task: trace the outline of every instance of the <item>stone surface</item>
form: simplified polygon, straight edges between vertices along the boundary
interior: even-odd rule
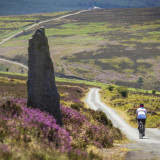
[[[29,45],[28,52],[29,56],[28,63],[29,70],[28,71],[28,80],[27,84],[28,94],[28,100],[27,105],[34,108],[38,108],[42,110],[42,111],[46,111],[50,114],[54,116],[57,121],[57,124],[62,125],[62,119],[60,109],[60,97],[56,87],[55,80],[53,64],[51,59],[49,49],[47,37],[45,35],[45,30],[42,28],[36,30],[35,34],[33,35],[32,39],[29,40]]]

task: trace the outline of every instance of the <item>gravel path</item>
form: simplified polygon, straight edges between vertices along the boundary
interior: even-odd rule
[[[91,89],[87,96],[86,101],[86,102],[90,107],[91,109],[96,110],[102,110],[112,122],[114,126],[119,128],[133,143],[129,144],[126,145],[126,147],[133,150],[127,153],[127,159],[130,160],[149,159],[160,159],[160,130],[158,129],[147,128],[146,131],[146,135],[143,139],[139,139],[138,130],[139,129],[131,127],[128,123],[126,123],[124,119],[118,115],[118,113],[113,109],[109,107],[100,100],[100,98],[99,89],[95,88]]]
[[[28,66],[25,65],[18,62],[13,61],[4,59],[2,58],[0,58],[0,62],[1,61],[14,64],[24,68],[27,69],[28,69]]]

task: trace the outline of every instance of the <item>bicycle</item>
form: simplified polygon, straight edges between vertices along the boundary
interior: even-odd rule
[[[143,139],[145,128],[145,127],[142,121],[141,120],[138,124],[139,135],[139,139]]]

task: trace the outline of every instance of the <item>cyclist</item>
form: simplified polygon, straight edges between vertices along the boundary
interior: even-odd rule
[[[144,107],[144,104],[140,104],[140,108],[137,109],[136,114],[137,114],[136,118],[138,121],[138,127],[139,127],[139,123],[141,120],[144,126],[144,131],[143,136],[145,136],[145,126],[147,115],[147,111]],[[138,128],[138,129],[139,129],[140,128]]]

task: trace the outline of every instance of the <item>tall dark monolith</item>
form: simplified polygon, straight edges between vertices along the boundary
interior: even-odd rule
[[[47,111],[50,114],[54,116],[57,122],[57,124],[62,125],[62,120],[60,108],[60,97],[56,87],[55,81],[53,64],[51,59],[49,49],[47,36],[46,38],[45,34],[45,30],[42,28],[36,30],[35,34],[33,36],[29,41],[29,45],[28,52],[29,55],[28,64],[29,69],[28,74],[28,80],[27,84],[28,94],[28,100],[27,105],[34,108],[38,108],[43,111]]]

